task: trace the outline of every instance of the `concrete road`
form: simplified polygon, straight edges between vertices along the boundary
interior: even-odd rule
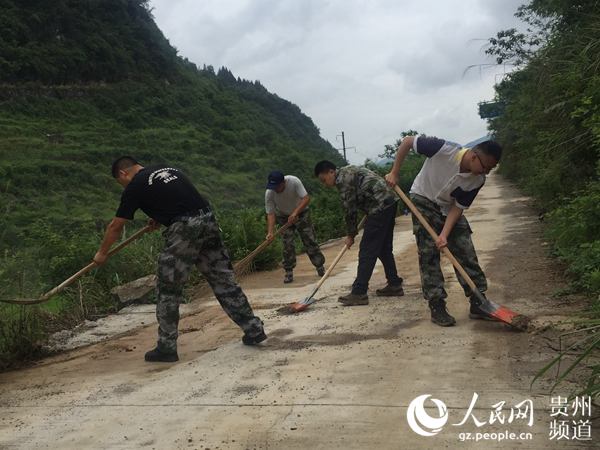
[[[405,297],[377,298],[373,290],[385,284],[381,265],[375,269],[368,306],[342,307],[336,297],[348,291],[356,270],[357,244],[348,253],[317,295],[320,301],[299,315],[282,315],[276,310],[282,305],[303,299],[318,279],[306,256],[300,256],[294,284],[282,285],[283,271],[253,274],[241,283],[265,325],[269,339],[256,348],[241,345],[241,333],[227,318],[211,296],[193,302],[195,313],[180,322],[180,362],[175,364],[144,363],[143,354],[155,344],[156,325],[139,328],[130,334],[48,358],[32,368],[0,374],[0,448],[116,449],[120,448],[277,449],[550,448],[591,448],[595,442],[552,437],[552,397],[546,393],[551,380],[546,379],[529,388],[532,377],[555,353],[549,348],[566,316],[581,307],[577,300],[554,299],[550,295],[563,284],[560,272],[547,257],[537,217],[520,194],[498,176],[491,177],[467,216],[472,224],[475,245],[490,282],[489,298],[534,318],[534,331],[520,334],[501,324],[469,320],[467,302],[448,263],[445,263],[450,311],[457,319],[457,327],[442,328],[430,323],[426,302],[422,299],[410,216],[398,217],[394,246],[399,270],[405,281]],[[408,424],[409,405],[419,396],[429,394],[422,408],[410,409],[421,428],[433,436],[419,436]],[[326,246],[326,258],[331,262],[343,244],[339,241]],[[553,397],[570,394],[571,384],[558,389]],[[599,431],[597,422],[591,429],[593,439]],[[446,408],[438,409],[432,399],[442,402]]]

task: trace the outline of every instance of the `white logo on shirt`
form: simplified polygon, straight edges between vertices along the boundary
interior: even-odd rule
[[[172,168],[163,168],[153,172],[149,177],[148,181],[148,185],[152,185],[155,179],[161,180],[165,185],[171,181],[178,179],[176,175],[168,171],[177,169]]]

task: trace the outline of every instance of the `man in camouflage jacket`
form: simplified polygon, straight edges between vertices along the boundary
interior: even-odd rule
[[[339,301],[347,306],[368,304],[368,285],[377,259],[381,259],[387,280],[387,286],[375,292],[380,296],[403,296],[402,279],[398,275],[393,254],[393,235],[398,199],[383,179],[373,172],[363,167],[349,166],[338,168],[330,161],[321,161],[315,167],[315,174],[324,185],[338,188],[344,208],[347,231],[345,242],[347,247],[351,247],[358,232],[358,215],[359,211],[367,215],[362,239],[360,244],[357,274],[350,294],[340,297]]]

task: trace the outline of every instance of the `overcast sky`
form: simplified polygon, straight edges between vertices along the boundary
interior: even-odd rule
[[[499,30],[522,25],[513,14],[524,0],[172,0],[150,0],[156,22],[179,54],[200,66],[228,67],[236,77],[260,81],[268,90],[298,105],[314,122],[324,138],[341,149],[340,131],[345,131],[346,147],[357,147],[347,152],[351,163],[363,163],[367,156],[375,160],[386,144],[394,143],[402,131],[410,129],[462,143],[475,139],[486,134],[486,124],[477,114],[477,102],[493,98],[493,85],[505,70],[501,67],[465,70],[468,66],[494,62],[484,54],[484,42]]]

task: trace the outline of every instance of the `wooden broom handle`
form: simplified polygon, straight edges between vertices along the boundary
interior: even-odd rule
[[[93,261],[57,286],[42,295],[38,299],[32,300],[1,300],[6,303],[29,305],[43,303],[62,291],[76,280],[98,265],[96,262]],[[118,252],[133,241],[150,231],[152,227],[148,225],[135,233],[111,249],[108,253],[109,257]]]
[[[397,185],[393,188],[398,195],[416,217],[421,224],[427,231],[435,242],[439,236],[412,202]],[[451,252],[447,247],[443,247],[441,250],[460,274],[474,293],[479,291],[474,282]]]
[[[314,291],[316,292],[322,285],[329,276],[332,271],[342,257],[349,248],[346,244],[342,249],[328,268],[317,284]],[[357,230],[361,230],[366,220],[367,216],[365,215],[358,224]]]

